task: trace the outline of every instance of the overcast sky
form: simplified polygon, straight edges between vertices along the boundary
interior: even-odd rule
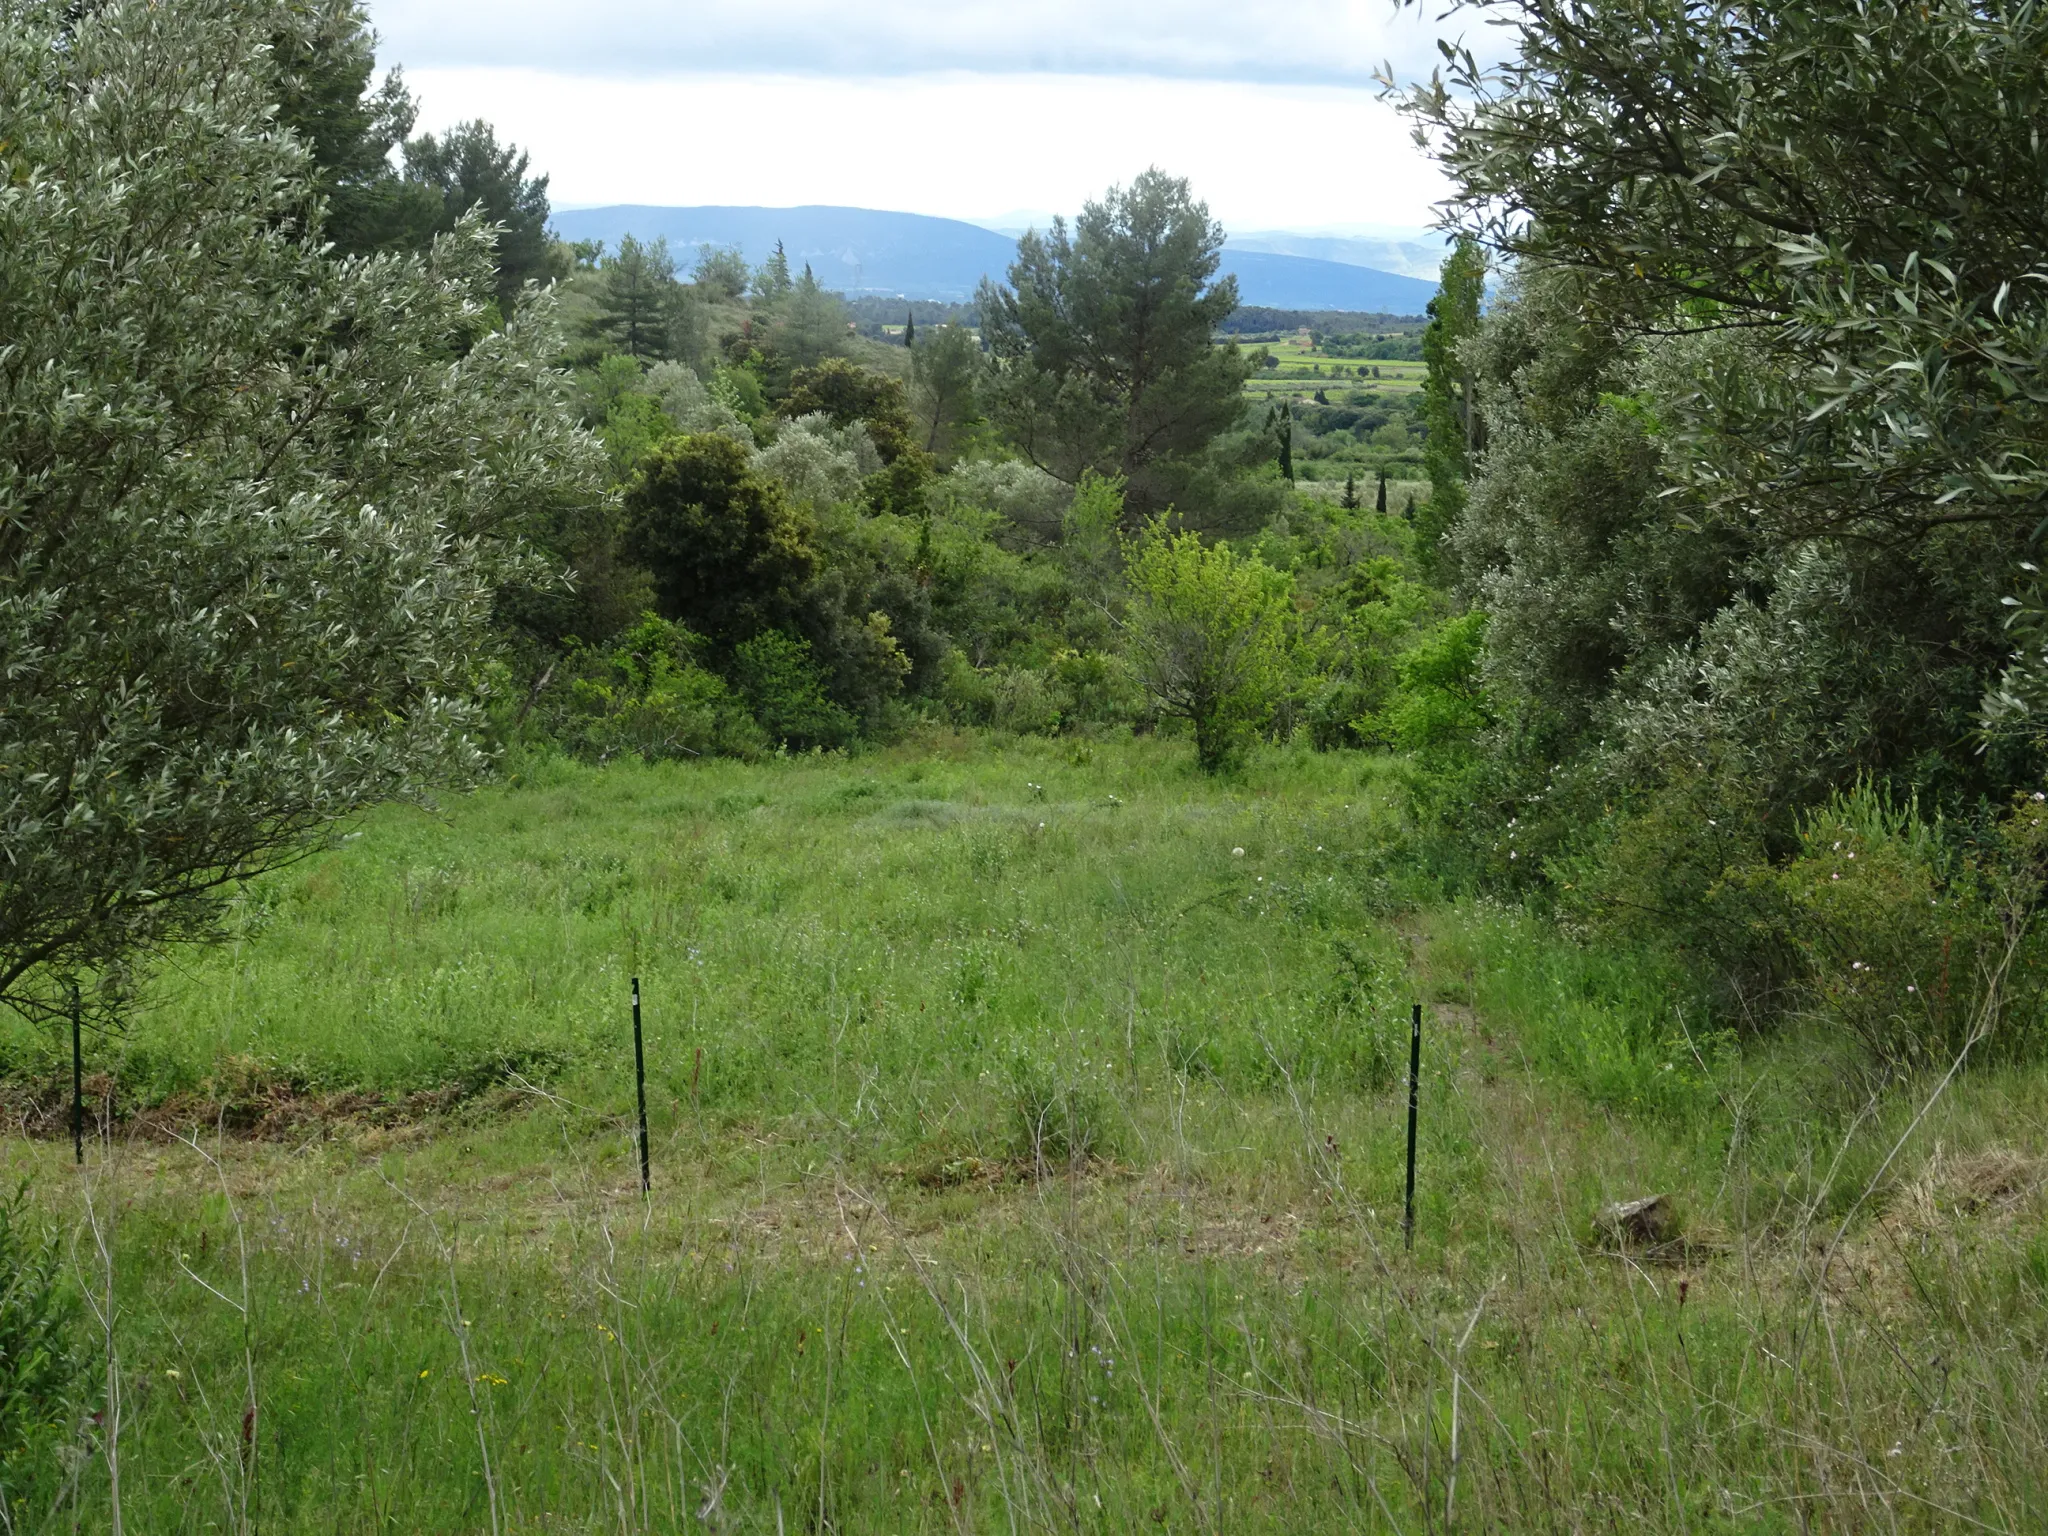
[[[816,0],[487,0],[369,0],[383,62],[403,65],[429,130],[479,115],[531,152],[556,205],[835,203],[983,219],[1017,210],[1064,212],[1152,164],[1190,178],[1217,217],[1238,230],[1426,225],[1442,182],[1372,82],[1382,62],[1411,78],[1435,61],[1429,16],[1384,0],[1164,0],[1133,4],[1056,0],[871,0],[860,6]]]

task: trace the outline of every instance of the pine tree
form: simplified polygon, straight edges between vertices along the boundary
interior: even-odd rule
[[[904,333],[904,344],[906,348],[913,346],[915,341],[914,309],[907,312]]]
[[[753,285],[756,298],[771,303],[788,295],[794,287],[783,242],[778,238],[771,256],[755,276]]]
[[[1216,450],[1244,409],[1243,388],[1252,364],[1236,343],[1215,344],[1217,330],[1240,303],[1235,277],[1220,273],[1224,232],[1183,182],[1154,169],[1086,206],[1071,228],[1056,219],[1050,233],[1026,233],[1004,284],[984,283],[976,298],[983,341],[994,358],[986,404],[994,426],[1041,468],[1072,484],[1087,470],[1126,478],[1125,522],[1133,528],[1172,503],[1186,515],[1232,519],[1243,499],[1223,491],[1244,469]]]
[[[807,367],[844,352],[846,336],[845,309],[837,294],[825,291],[807,262],[800,278],[792,286],[773,331],[774,347],[797,367]]]
[[[626,354],[649,362],[663,360],[669,355],[668,320],[676,283],[673,261],[665,237],[644,245],[630,234],[623,238],[617,254],[604,260],[600,269],[603,277],[591,328]]]
[[[1376,512],[1383,516],[1388,512],[1388,482],[1385,468],[1379,470],[1376,498]]]

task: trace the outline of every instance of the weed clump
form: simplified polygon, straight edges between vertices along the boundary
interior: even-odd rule
[[[85,1384],[88,1361],[79,1295],[66,1277],[57,1240],[32,1228],[25,1183],[10,1199],[0,1200],[0,1509],[6,1502],[23,1503],[21,1495],[50,1475],[58,1446],[74,1432],[87,1407]]]
[[[1036,1053],[1020,1053],[1010,1063],[1007,1088],[1012,1150],[1039,1178],[1114,1155],[1115,1143],[1110,1105],[1094,1080],[1085,1075],[1086,1064],[1063,1063]]]

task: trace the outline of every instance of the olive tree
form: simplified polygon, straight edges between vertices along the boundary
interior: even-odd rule
[[[491,230],[469,219],[425,254],[335,259],[323,236],[306,145],[278,124],[272,41],[308,8],[218,0],[76,6],[61,0],[0,0],[0,519],[0,1000],[33,1017],[61,1006],[69,981],[110,1004],[140,958],[213,933],[237,883],[317,849],[337,819],[383,799],[469,778],[482,762],[475,734],[494,592],[521,567],[520,527],[598,493],[599,456],[562,401],[545,300],[494,332],[483,318],[494,280]]]
[[[1780,551],[1787,566],[1810,544],[1887,563],[1894,584],[1931,559],[1930,601],[1956,593],[1995,619],[2001,585],[2026,624],[2048,635],[2036,545],[2048,497],[2048,229],[2040,215],[2048,148],[2038,126],[2048,112],[2048,11],[2012,0],[1884,0],[1817,6],[1790,0],[1511,0],[1485,9],[1513,43],[1508,62],[1492,68],[1453,48],[1446,71],[1408,99],[1453,180],[1452,218],[1473,236],[1529,266],[1575,271],[1585,317],[1637,338],[1724,335],[1744,344],[1701,349],[1695,374],[1662,403],[1660,432],[1685,495],[1667,504],[1698,525],[1718,524]],[[2048,646],[2036,640],[1991,697],[1993,708],[2036,732],[2048,706]]]

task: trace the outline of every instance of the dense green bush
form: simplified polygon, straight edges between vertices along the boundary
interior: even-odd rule
[[[536,724],[566,750],[587,761],[603,762],[629,752],[647,761],[713,755],[752,757],[769,744],[761,729],[723,679],[699,662],[709,646],[685,629],[648,614],[609,649],[582,648],[570,655],[535,705]]]
[[[1854,1042],[1862,1056],[1885,1070],[1945,1065],[1968,1044],[1981,1055],[2019,1055],[2039,1043],[2047,982],[2042,939],[2032,929],[2042,893],[2042,851],[2048,847],[2048,803],[2025,794],[2005,816],[1985,824],[1953,822],[1864,781],[1799,819],[1794,847],[1774,857],[1763,800],[1705,765],[1668,781],[1590,834],[1588,851],[1553,861],[1567,910],[1603,943],[1676,956],[1722,987],[1722,1012],[1751,1024],[1796,1011]]]
[[[1426,632],[1396,659],[1398,689],[1374,723],[1379,736],[1393,745],[1417,753],[1458,761],[1473,752],[1489,719],[1481,684],[1481,661],[1487,614],[1474,610]]]
[[[777,743],[795,748],[844,746],[856,735],[856,722],[850,714],[827,696],[822,676],[814,661],[807,641],[770,629],[735,648],[735,670],[739,685],[762,728]]]
[[[1172,533],[1161,518],[1125,547],[1126,576],[1131,594],[1128,633],[1133,666],[1160,714],[1187,720],[1195,736],[1198,761],[1205,770],[1217,771],[1235,760],[1271,716],[1286,687],[1290,580],[1255,556],[1239,555],[1226,544],[1208,544],[1195,532]]]
[[[1972,836],[1908,802],[1900,805],[1866,783],[1834,796],[1804,822],[1799,854],[1763,876],[1782,904],[1789,940],[1803,963],[1803,986],[1817,1015],[1855,1038],[1875,1061],[1898,1068],[1944,1066],[1967,1046],[1987,1056],[2017,1056],[2040,1043],[2048,991],[2047,943],[2033,930],[2042,892],[2041,854],[2048,849],[2048,803],[2027,794],[1997,824]]]
[[[722,644],[734,644],[792,617],[818,563],[809,522],[790,504],[779,483],[756,471],[745,448],[723,435],[704,433],[672,437],[646,456],[626,492],[627,550],[650,570],[662,614]]]

